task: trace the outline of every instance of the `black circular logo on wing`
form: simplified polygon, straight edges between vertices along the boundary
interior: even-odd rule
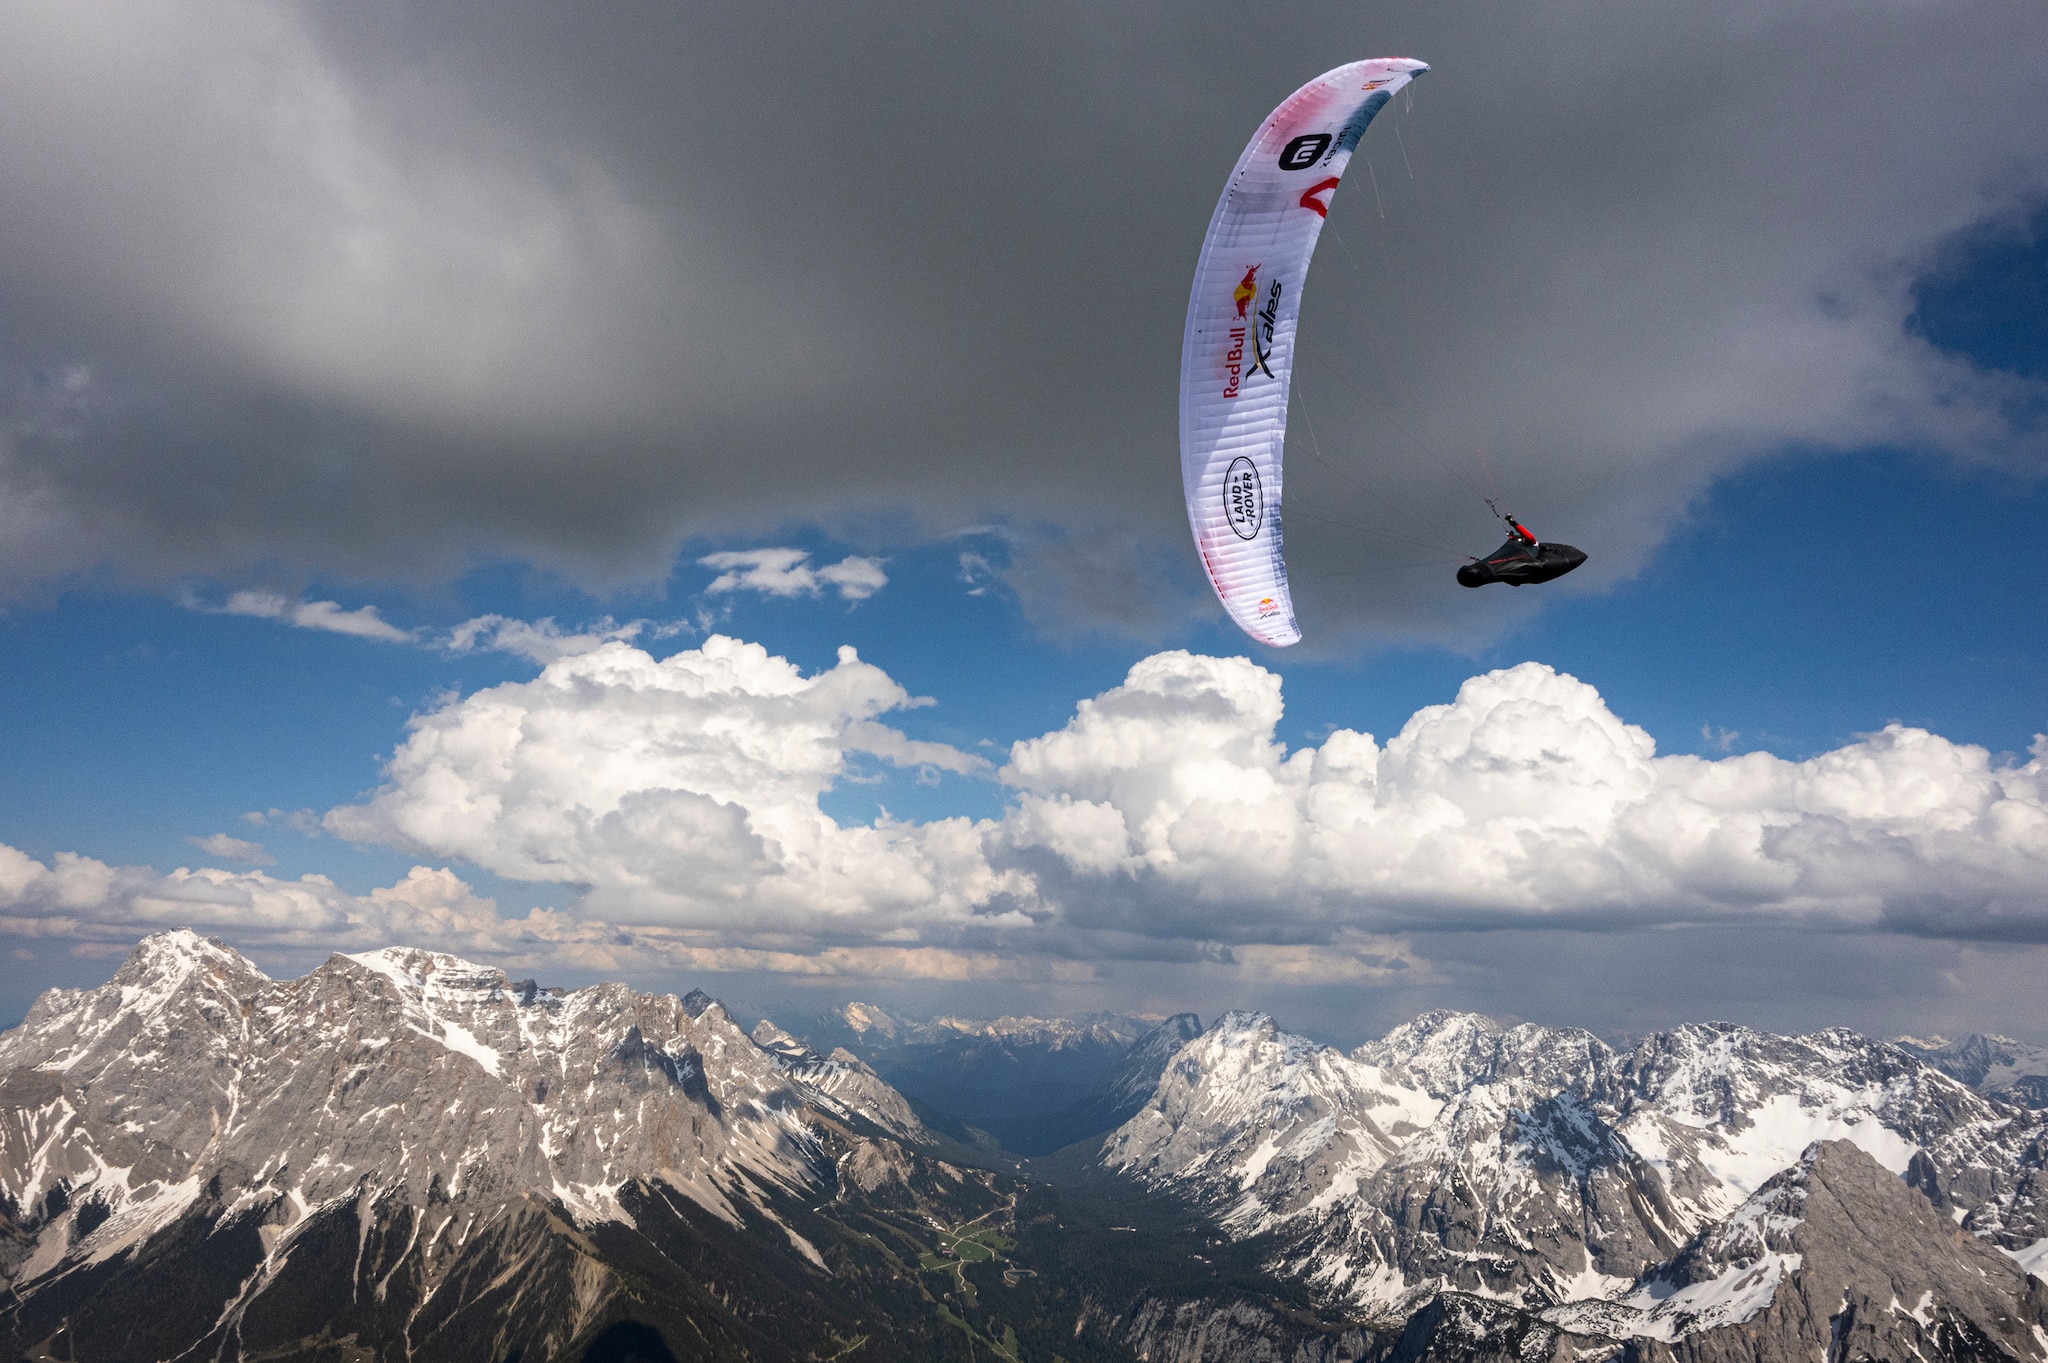
[[[1223,492],[1225,510],[1231,529],[1239,538],[1249,541],[1258,536],[1263,520],[1263,495],[1261,481],[1255,464],[1248,457],[1240,456],[1233,460],[1226,471]]]
[[[1279,166],[1284,170],[1292,171],[1303,170],[1313,166],[1330,146],[1333,137],[1327,133],[1314,133],[1296,137],[1286,144],[1279,156]]]

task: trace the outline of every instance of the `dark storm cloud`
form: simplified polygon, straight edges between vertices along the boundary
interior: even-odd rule
[[[1256,13],[1237,5],[402,7],[15,5],[0,22],[0,312],[0,568],[12,589],[103,564],[138,579],[279,571],[420,582],[509,555],[601,583],[664,572],[679,543],[811,520],[879,543],[992,519],[1014,530],[1013,580],[1049,622],[1152,631],[1188,607],[1172,398],[1187,280],[1202,227],[1233,155],[1278,97],[1339,59],[1404,51],[1434,62],[1413,110],[1375,128],[1334,215],[1305,312],[1288,531],[1307,621],[1435,632],[1485,628],[1489,600],[1448,622],[1415,605],[1438,551],[1480,549],[1474,447],[1540,532],[1601,546],[1590,581],[1628,570],[1713,475],[1777,448],[1894,442],[2037,466],[2041,436],[2007,421],[2031,391],[1946,357],[1906,334],[1913,278],[1955,232],[2038,199],[2048,178],[2048,110],[2037,97],[2048,17],[2037,5],[1859,7],[1821,3],[1727,7],[1313,5]]]

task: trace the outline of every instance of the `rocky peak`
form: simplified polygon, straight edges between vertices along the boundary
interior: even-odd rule
[[[149,992],[167,992],[198,972],[213,978],[267,982],[267,978],[255,965],[221,939],[203,936],[190,929],[178,929],[144,937],[128,955],[109,983],[133,992],[136,999]]]
[[[899,1030],[898,1021],[885,1011],[873,1005],[853,1000],[838,1010],[838,1016],[845,1026],[857,1034],[864,1035],[872,1032],[893,1040],[897,1037]]]
[[[1988,1096],[2036,1109],[2048,1108],[2048,1048],[1998,1035],[1973,1032],[1953,1041],[1940,1037],[1925,1038],[1897,1037],[1892,1044]]]
[[[801,1063],[815,1061],[820,1059],[816,1052],[768,1019],[763,1018],[756,1025],[750,1035],[755,1044],[784,1059]]]
[[[1793,1165],[1772,1177],[1725,1220],[1702,1231],[1678,1255],[1613,1302],[1576,1304],[1545,1312],[1545,1318],[1574,1331],[1642,1339],[1639,1357],[1657,1359],[1869,1359],[2048,1358],[2048,1289],[1984,1242],[1961,1232],[1925,1198],[1849,1140],[1812,1143]]]
[[[1379,1066],[1400,1066],[1414,1076],[1426,1090],[1439,1099],[1463,1090],[1491,1067],[1501,1029],[1492,1019],[1476,1014],[1433,1009],[1396,1028],[1379,1041],[1365,1043],[1352,1052],[1354,1058]]]
[[[1104,1142],[1102,1160],[1110,1167],[1155,1183],[1185,1182],[1217,1202],[1234,1225],[1247,1230],[1329,1210],[1351,1197],[1405,1140],[1433,1120],[1440,1105],[1396,1072],[1352,1059],[1340,1051],[1282,1031],[1265,1013],[1232,1011],[1181,1047],[1143,1108]]]
[[[232,950],[185,932],[145,940],[106,987],[45,995],[29,1022],[0,1038],[0,1196],[28,1216],[42,1273],[78,1254],[106,1255],[181,1217],[203,1193],[227,1210],[282,1205],[281,1232],[335,1199],[374,1195],[422,1209],[450,1204],[484,1216],[530,1195],[557,1202],[584,1221],[621,1217],[619,1191],[630,1182],[662,1182],[722,1218],[760,1186],[806,1187],[823,1176],[806,1114],[838,1118],[859,1103],[836,1100],[788,1074],[713,1004],[693,1011],[682,1000],[610,984],[565,992],[510,986],[502,971],[441,953],[395,948],[334,957],[299,980],[269,981]],[[869,1107],[902,1100],[865,1069],[842,1078]]]

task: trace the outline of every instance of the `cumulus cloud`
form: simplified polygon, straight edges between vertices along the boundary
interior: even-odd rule
[[[464,953],[514,966],[620,971],[766,972],[805,977],[926,981],[1018,980],[1082,981],[1097,973],[1090,962],[1069,960],[1024,961],[996,951],[907,945],[804,946],[800,949],[734,946],[728,936],[655,925],[622,925],[537,907],[522,918],[500,918],[495,904],[449,870],[417,866],[395,883],[355,896],[319,874],[288,882],[263,873],[181,868],[167,874],[62,852],[46,864],[0,843],[0,935],[71,942],[76,955],[119,955],[141,934],[179,926],[226,934],[242,945],[279,948],[358,949],[400,944]],[[16,948],[16,959],[35,959],[25,948]]]
[[[1135,664],[1122,685],[1082,703],[1061,729],[1016,743],[999,775],[1015,796],[1000,818],[840,825],[818,803],[860,756],[972,775],[980,759],[902,734],[878,717],[915,702],[887,675],[843,649],[838,665],[812,677],[758,646],[716,636],[664,661],[618,641],[550,664],[536,680],[487,688],[418,717],[368,800],[328,812],[325,826],[345,837],[465,860],[507,877],[579,886],[594,917],[725,932],[740,946],[966,941],[1077,956],[1363,941],[1347,960],[1253,953],[1233,958],[1276,979],[1318,968],[1357,978],[1411,968],[1401,951],[1372,936],[1442,928],[1602,927],[1739,922],[1815,924],[1973,938],[2048,938],[2048,738],[2024,764],[1998,764],[1985,750],[1898,724],[1802,762],[1759,752],[1717,759],[1657,755],[1650,736],[1612,713],[1592,686],[1533,662],[1469,679],[1451,702],[1421,710],[1390,740],[1340,728],[1317,745],[1289,751],[1275,736],[1283,707],[1280,677],[1244,659],[1162,652]]]
[[[284,880],[258,870],[124,868],[66,852],[45,863],[0,846],[0,935],[67,940],[89,949],[184,924],[279,948],[416,943],[516,964],[932,981],[1096,981],[1142,962],[1271,989],[1364,985],[1404,996],[1565,928],[1582,944],[1656,938],[1638,927],[1768,928],[1968,942],[2048,942],[2048,736],[2021,762],[1898,724],[1810,758],[1662,756],[1589,685],[1534,662],[1469,678],[1450,702],[1421,709],[1390,739],[1344,729],[1291,751],[1276,736],[1284,705],[1280,678],[1247,660],[1166,651],[1144,659],[1056,730],[1015,743],[997,776],[1013,794],[998,817],[840,824],[819,798],[867,759],[990,775],[978,758],[906,735],[883,721],[917,700],[850,649],[813,676],[755,645],[716,635],[662,660],[617,639],[549,662],[534,680],[487,687],[417,716],[371,795],[323,816],[328,832],[568,890],[572,903],[506,919],[454,871],[421,865],[395,884],[354,895],[319,874]],[[193,841],[225,860],[252,861],[261,846],[220,834]],[[269,810],[249,822],[306,828],[303,815]]]
[[[258,842],[236,838],[222,831],[203,837],[190,837],[188,841],[210,855],[227,860],[256,865],[272,864],[274,860]]]
[[[918,702],[903,687],[844,647],[835,666],[812,677],[758,646],[717,635],[662,660],[618,641],[551,662],[534,681],[496,685],[419,717],[387,767],[385,783],[363,803],[328,813],[327,829],[352,840],[385,843],[465,860],[511,878],[582,885],[592,912],[646,921],[723,926],[750,933],[788,928],[860,936],[1020,919],[1007,903],[1027,886],[1022,877],[990,866],[977,828],[966,819],[843,827],[819,809],[819,798],[861,753],[894,763],[972,774],[987,764],[946,745],[912,740],[876,717]]]
[[[778,597],[815,596],[828,587],[835,588],[844,599],[858,601],[876,594],[888,581],[878,558],[850,555],[839,562],[812,569],[807,551],[790,548],[765,548],[714,553],[698,559],[700,565],[719,570],[719,576],[705,589],[708,595],[747,590]]]
[[[1451,703],[1422,709],[1384,746],[1369,734],[1339,729],[1318,746],[1287,752],[1274,736],[1282,708],[1279,678],[1248,661],[1166,652],[1138,663],[1121,686],[1081,705],[1062,730],[1016,744],[1002,775],[1020,794],[1001,836],[1040,872],[1041,892],[1064,900],[1071,920],[1227,938],[1360,922],[1406,926],[1627,925],[1736,919],[1810,921],[1941,934],[2048,938],[2048,739],[2037,739],[2030,762],[2001,767],[1986,750],[1898,724],[1802,762],[1760,752],[1720,759],[1657,755],[1649,735],[1612,714],[1593,687],[1534,662],[1469,679]]]
[[[131,940],[139,933],[187,925],[234,933],[240,939],[271,944],[319,946],[378,945],[415,939],[448,942],[489,930],[496,922],[495,909],[450,872],[418,866],[397,884],[360,896],[348,894],[322,875],[283,880],[259,871],[233,872],[207,867],[160,873],[146,867],[117,866],[72,853],[59,853],[47,865],[14,848],[0,844],[0,931],[13,936],[68,938],[90,941]]]

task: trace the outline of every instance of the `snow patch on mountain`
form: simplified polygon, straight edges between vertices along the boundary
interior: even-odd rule
[[[466,1202],[465,1220],[442,1226],[459,1246],[470,1222],[531,1194],[557,1200],[577,1222],[627,1220],[620,1192],[632,1180],[665,1184],[731,1223],[770,1186],[804,1191],[831,1176],[812,1119],[844,1122],[857,1113],[902,1136],[921,1131],[903,1099],[850,1054],[795,1063],[752,1042],[713,1000],[642,994],[615,983],[567,992],[509,983],[502,971],[438,953],[396,948],[335,957],[301,979],[274,982],[226,945],[180,931],[145,939],[106,987],[45,993],[21,1026],[0,1036],[0,1197],[35,1241],[11,1281],[19,1285],[129,1251],[209,1197],[226,1217],[264,1208],[266,1245],[279,1255],[308,1215],[350,1199],[395,1198],[420,1210]]]
[[[1845,1141],[1935,1199],[1946,1214],[2011,1252],[2027,1253],[2043,1233],[2035,1186],[2048,1144],[2048,1122],[1989,1100],[1898,1048],[1839,1029],[1789,1038],[1719,1023],[1673,1028],[1619,1053],[1588,1033],[1528,1025],[1506,1028],[1477,1015],[1432,1012],[1345,1056],[1279,1031],[1264,1015],[1231,1014],[1176,1054],[1147,1105],[1103,1144],[1106,1166],[1205,1201],[1232,1235],[1276,1234],[1276,1265],[1382,1318],[1443,1290],[1534,1309],[1596,1299],[1654,1334],[1681,1316],[1727,1322],[1769,1298],[1770,1286],[1790,1270],[1789,1250],[1756,1251],[1743,1266],[1656,1289],[1643,1276],[1700,1234],[1721,1224],[1738,1231],[1751,1201],[1820,1142]]]

